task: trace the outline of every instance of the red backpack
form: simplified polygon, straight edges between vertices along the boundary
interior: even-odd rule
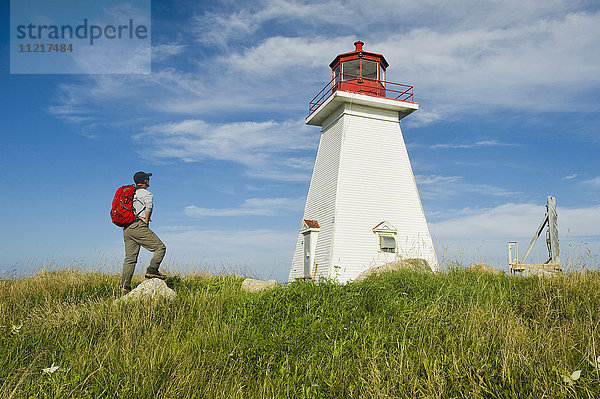
[[[115,225],[122,227],[128,227],[135,219],[135,213],[133,205],[133,199],[136,188],[134,185],[126,185],[118,188],[114,196],[110,213],[112,221]]]

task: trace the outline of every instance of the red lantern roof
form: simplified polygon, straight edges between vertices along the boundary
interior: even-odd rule
[[[337,55],[335,59],[329,64],[330,68],[334,69],[341,61],[346,61],[352,59],[362,58],[371,59],[375,61],[380,61],[382,69],[386,69],[389,65],[383,55],[375,53],[363,51],[363,47],[364,43],[361,41],[354,42],[355,47],[355,51],[341,54]]]

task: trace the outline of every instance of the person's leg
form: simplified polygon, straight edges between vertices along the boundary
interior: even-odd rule
[[[125,246],[125,259],[123,265],[121,288],[125,290],[131,290],[131,282],[139,254],[140,246],[136,241],[135,236],[137,226],[132,225],[124,229],[123,233]]]
[[[140,222],[139,237],[138,235],[139,242],[144,248],[152,252],[153,252],[153,256],[147,269],[146,273],[151,274],[156,274],[164,257],[166,253],[166,246],[153,231],[149,229],[149,227],[142,222]]]

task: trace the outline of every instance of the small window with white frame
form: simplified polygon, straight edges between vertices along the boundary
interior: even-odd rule
[[[387,253],[396,253],[397,249],[397,245],[396,238],[397,230],[390,222],[384,221],[377,225],[372,229],[373,233],[378,236],[379,246],[379,251]]]

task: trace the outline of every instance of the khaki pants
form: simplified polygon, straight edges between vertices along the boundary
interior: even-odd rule
[[[154,253],[146,272],[149,273],[156,273],[166,253],[166,247],[154,232],[141,220],[136,220],[129,226],[124,228],[123,232],[125,247],[125,259],[123,265],[122,280],[121,287],[131,290],[131,281],[137,261],[141,246]]]

